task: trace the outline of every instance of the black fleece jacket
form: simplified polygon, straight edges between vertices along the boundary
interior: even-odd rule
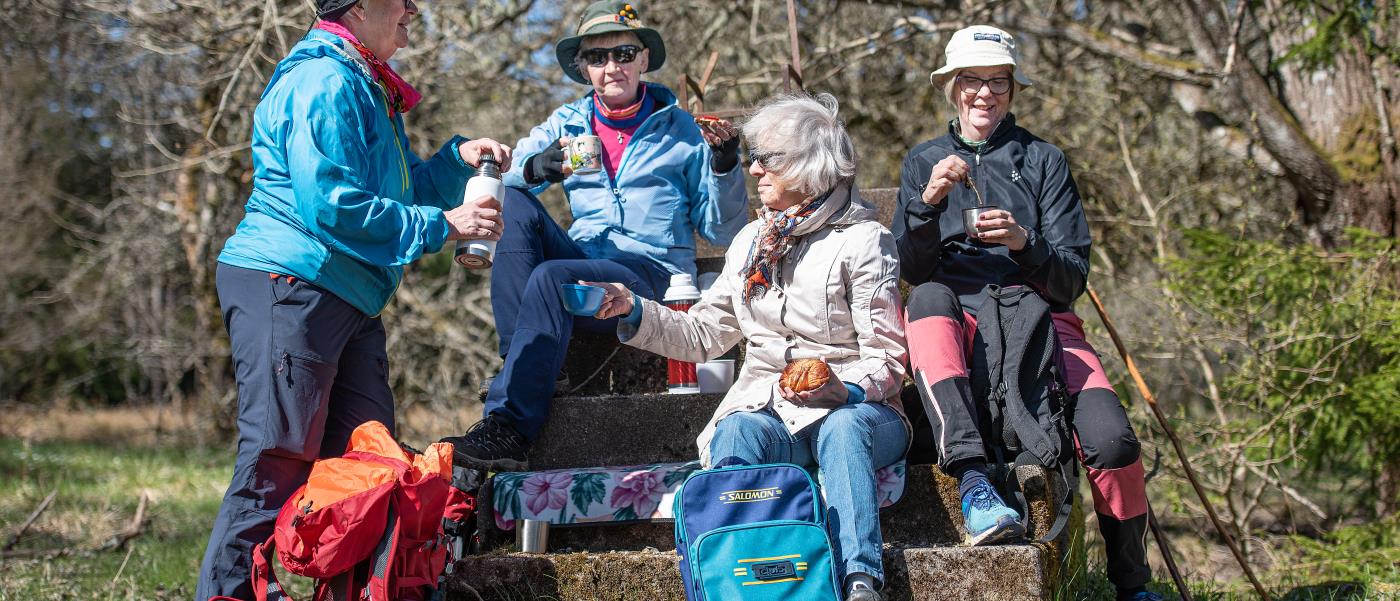
[[[1062,150],[1015,125],[1014,115],[1008,114],[979,151],[962,142],[950,123],[948,134],[916,146],[907,156],[902,166],[900,194],[891,229],[896,239],[903,278],[912,285],[933,281],[949,286],[969,312],[976,313],[986,285],[1032,285],[1049,303],[1054,312],[1068,311],[1086,287],[1091,239],[1076,186]],[[976,206],[976,195],[964,185],[957,185],[937,206],[929,206],[920,199],[934,165],[954,153],[968,163],[970,174],[986,202],[1010,211],[1029,234],[1025,249],[1015,253],[1003,245],[982,243],[965,235],[961,219],[962,209]]]

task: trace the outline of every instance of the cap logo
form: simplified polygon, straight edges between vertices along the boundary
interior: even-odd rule
[[[973,41],[989,41],[999,43],[1002,41],[1001,35],[992,33],[973,33]]]

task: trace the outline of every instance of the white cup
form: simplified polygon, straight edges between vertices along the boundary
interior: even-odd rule
[[[734,367],[735,361],[731,359],[720,359],[702,363],[696,365],[700,393],[726,393],[732,385],[735,377]]]

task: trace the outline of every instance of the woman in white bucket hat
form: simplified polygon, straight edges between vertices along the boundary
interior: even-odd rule
[[[989,481],[978,410],[968,378],[968,365],[980,345],[971,344],[979,308],[989,286],[1029,286],[1048,302],[1062,351],[1059,363],[1070,398],[1069,420],[1091,485],[1098,521],[1107,546],[1107,572],[1121,599],[1155,601],[1161,598],[1143,588],[1150,579],[1144,540],[1147,506],[1139,444],[1095,351],[1085,342],[1082,322],[1071,309],[1086,287],[1091,239],[1077,190],[1063,151],[1019,127],[1010,109],[1015,96],[1031,85],[1013,35],[991,26],[973,26],[957,31],[946,45],[946,64],[929,75],[932,84],[941,88],[957,113],[944,135],[913,148],[903,163],[899,204],[891,229],[897,241],[902,277],[914,287],[905,306],[910,366],[932,428],[941,468],[958,479],[965,522],[972,545],[1012,540],[1024,534],[1017,512],[1006,505]]]

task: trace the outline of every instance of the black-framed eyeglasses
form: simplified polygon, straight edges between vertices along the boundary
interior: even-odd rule
[[[633,62],[641,51],[642,47],[630,44],[607,48],[592,48],[582,51],[580,55],[589,66],[597,67],[604,66],[607,62],[609,56],[619,64],[627,64]]]
[[[992,94],[997,95],[1007,94],[1011,86],[1011,77],[996,77],[988,79],[984,79],[966,74],[957,76],[956,80],[960,88],[964,93],[975,94],[979,93],[984,85],[988,87]]]
[[[774,160],[782,154],[775,152],[760,152],[751,150],[749,153],[749,161],[750,165],[756,163],[765,171],[772,171],[771,166]]]

